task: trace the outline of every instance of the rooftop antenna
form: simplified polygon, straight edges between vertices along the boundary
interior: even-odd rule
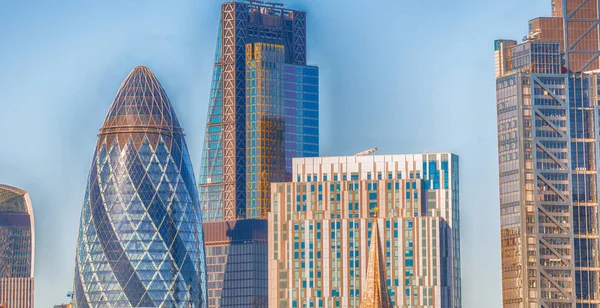
[[[355,154],[354,156],[365,156],[373,153],[379,149],[376,147],[374,147],[374,148],[361,152]]]

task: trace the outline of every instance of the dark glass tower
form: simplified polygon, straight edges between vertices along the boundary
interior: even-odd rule
[[[246,2],[227,2],[222,5],[214,69],[200,177],[200,198],[205,231],[209,292],[209,307],[267,307],[267,214],[270,209],[270,183],[291,180],[291,157],[318,156],[318,67],[306,65],[306,12],[288,9],[279,4],[251,1]]]
[[[91,167],[82,213],[77,247],[74,289],[74,300],[77,307],[206,307],[206,291],[202,227],[196,185],[184,136],[172,106],[164,90],[149,68],[138,66],[129,74],[119,89],[101,129]]]
[[[598,0],[552,0],[552,17],[541,17],[529,21],[529,33],[520,44],[512,40],[497,40],[495,44],[496,66],[498,150],[500,192],[503,300],[504,307],[600,308],[600,271],[598,213],[598,183],[600,116],[600,45],[599,36],[600,8]]]
[[[35,237],[34,219],[31,201],[27,192],[11,186],[0,184],[0,307],[16,307],[29,308],[33,307],[34,281]]]

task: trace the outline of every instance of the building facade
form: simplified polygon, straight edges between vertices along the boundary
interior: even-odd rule
[[[206,279],[202,227],[196,184],[184,136],[173,108],[164,90],[157,79],[147,67],[137,66],[127,77],[119,89],[101,129],[92,162],[82,212],[77,246],[74,289],[74,303],[76,307],[206,307]]]
[[[568,307],[587,308],[600,307],[600,270],[598,226],[598,136],[599,132],[598,77],[600,47],[598,37],[599,6],[597,0],[554,0],[552,4],[553,16],[534,19],[529,24],[530,31],[521,44],[511,40],[499,40],[495,42],[497,89],[498,146],[500,193],[503,307]]]
[[[34,304],[34,270],[35,248],[35,232],[33,211],[29,195],[26,191],[10,186],[0,184],[0,305],[13,308],[32,308]]]
[[[267,269],[267,222],[263,219],[248,219],[242,220],[223,222],[212,222],[204,223],[205,241],[211,244],[206,247],[206,259],[208,278],[208,307],[267,307],[268,284]]]
[[[273,180],[282,180],[291,175],[291,157],[318,156],[318,67],[306,65],[306,12],[288,9],[276,4],[262,4],[258,2],[226,2],[222,6],[206,131],[200,178],[200,193],[204,221],[229,221],[248,218],[265,218],[270,204],[267,184]]]
[[[266,277],[267,260],[266,239],[266,219],[270,206],[270,183],[291,180],[291,162],[293,157],[317,156],[319,151],[318,68],[306,64],[306,12],[286,8],[280,4],[255,1],[242,2],[227,2],[222,5],[209,106],[199,180],[200,200],[205,232],[208,269],[209,307],[232,307],[251,303],[255,307],[266,307],[268,287]],[[234,282],[236,275],[226,273],[237,258],[244,258],[248,254],[253,255],[251,268],[261,268],[264,270],[245,272],[246,277]],[[244,227],[253,238],[247,238],[242,246],[236,238],[222,239],[234,229]],[[244,285],[249,278],[253,283],[239,294],[222,288],[236,288]],[[227,282],[222,281],[221,277],[227,277]]]
[[[458,156],[448,153],[433,154],[300,158],[293,160],[293,182],[272,184],[272,210],[269,214],[269,307],[360,307],[361,296],[373,288],[369,273],[369,250],[374,247],[371,239],[381,240],[381,264],[384,268],[385,284],[392,307],[461,307],[461,283],[458,174]],[[379,236],[373,236],[374,230],[379,230]]]

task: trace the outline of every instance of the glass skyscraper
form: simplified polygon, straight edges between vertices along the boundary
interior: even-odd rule
[[[306,12],[287,9],[275,4],[267,4],[239,2],[226,2],[222,7],[206,132],[200,177],[200,192],[204,221],[227,221],[249,218],[264,218],[269,207],[268,183],[283,180],[291,174],[291,157],[318,156],[318,67],[306,65]]]
[[[35,238],[34,217],[30,197],[26,191],[10,186],[0,184],[0,306],[19,308],[33,308],[34,280]]]
[[[598,215],[598,135],[600,131],[599,85],[600,49],[598,22],[600,8],[597,0],[554,0],[552,4],[552,17],[541,17],[530,21],[528,34],[521,43],[511,40],[499,40],[495,41],[498,147],[500,193],[503,307],[526,307],[589,308],[600,307],[600,273]]]
[[[137,66],[127,77],[118,91],[101,129],[92,162],[82,212],[77,246],[74,289],[74,302],[77,307],[206,307],[206,283],[201,218],[196,183],[182,129],[165,91],[157,79],[147,67]]]
[[[200,200],[205,231],[210,307],[267,307],[267,252],[266,219],[270,206],[270,183],[291,180],[291,161],[293,157],[317,156],[319,150],[318,67],[306,65],[306,12],[284,8],[281,4],[254,1],[242,2],[227,2],[222,5],[216,52],[200,176]],[[237,259],[247,259],[247,265],[239,264]]]
[[[461,283],[458,156],[450,153],[426,153],[428,154],[301,158],[293,159],[293,182],[272,184],[272,209],[268,216],[269,307],[461,307]],[[374,236],[372,232],[379,232],[379,236]]]

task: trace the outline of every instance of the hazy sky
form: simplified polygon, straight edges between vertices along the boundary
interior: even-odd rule
[[[461,162],[460,181],[463,301],[464,307],[501,307],[498,187],[493,40],[499,38],[521,39],[526,33],[528,19],[550,15],[550,0],[506,0],[502,1],[456,0],[411,1],[407,0],[298,0],[285,2],[291,6],[308,11],[308,63],[320,66],[321,155],[348,155],[376,146],[384,153],[411,153],[449,151],[459,154]],[[131,69],[137,65],[149,65],[164,86],[183,125],[196,173],[199,169],[221,1],[195,0],[152,1],[148,0],[62,1],[0,1],[0,182],[29,190],[35,211],[36,236],[35,302],[41,308],[67,301],[66,293],[72,289],[76,239],[87,176],[98,132],[118,87]]]

